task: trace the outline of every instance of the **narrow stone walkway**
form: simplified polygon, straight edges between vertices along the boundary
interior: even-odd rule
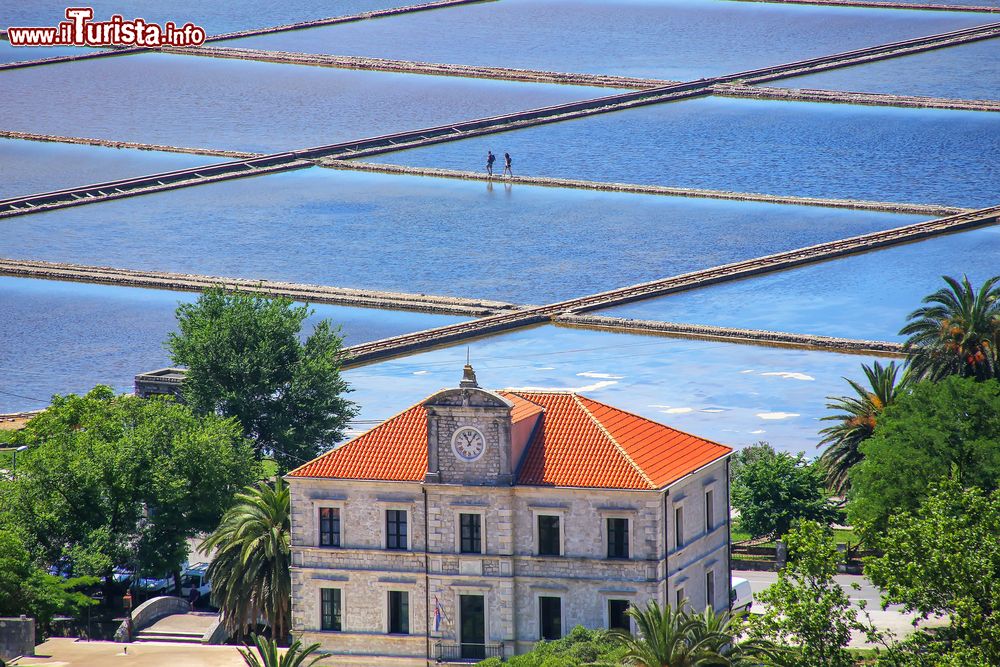
[[[974,211],[973,209],[932,204],[921,204],[821,198],[714,190],[638,184],[591,181],[550,177],[522,176],[505,177],[497,176],[490,177],[485,173],[348,160],[320,159],[318,165],[330,168],[381,173],[456,179],[511,184],[656,195],[786,204],[934,216],[945,216]]]

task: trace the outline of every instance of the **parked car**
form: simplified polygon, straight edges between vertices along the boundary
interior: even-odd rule
[[[750,582],[746,579],[737,577],[733,577],[731,581],[731,594],[730,592],[731,607],[733,612],[749,612],[753,603],[753,594]]]

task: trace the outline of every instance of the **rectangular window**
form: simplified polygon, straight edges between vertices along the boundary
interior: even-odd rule
[[[400,591],[389,591],[388,596],[388,611],[389,619],[388,632],[391,634],[409,634],[409,615],[408,592]]]
[[[407,550],[407,510],[386,510],[386,548],[394,550]]]
[[[548,556],[557,556],[561,555],[560,541],[560,517],[549,515],[538,515],[538,551],[539,555]]]
[[[706,572],[706,605],[714,609],[715,607],[715,590],[714,571],[710,571]]]
[[[706,533],[710,533],[714,527],[714,493],[711,489],[705,492],[705,517]]]
[[[685,592],[683,588],[677,588],[675,594],[675,610],[679,610],[683,608],[685,597]]]
[[[674,520],[675,526],[675,547],[679,549],[684,546],[683,525],[683,507],[675,507],[675,516]]]
[[[628,519],[622,518],[607,518],[607,557],[610,559],[629,559]]]
[[[329,589],[325,588],[321,590],[321,630],[326,631],[342,631],[342,598],[340,589]]]
[[[482,553],[481,535],[481,522],[482,516],[479,514],[466,514],[460,514],[460,553],[478,554]]]
[[[320,508],[319,513],[320,538],[319,542],[320,546],[329,547],[341,547],[340,530],[340,512],[339,508]]]
[[[631,629],[629,619],[626,612],[628,611],[630,604],[628,600],[620,600],[610,599],[608,602],[608,630],[620,630],[629,633]]]
[[[539,631],[540,639],[551,640],[556,640],[562,638],[561,625],[561,598],[555,597],[544,597],[539,597],[539,618],[540,626]]]

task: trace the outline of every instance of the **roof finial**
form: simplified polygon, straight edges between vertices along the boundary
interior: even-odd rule
[[[467,347],[467,362],[463,369],[463,376],[460,382],[460,387],[465,388],[479,388],[474,369],[471,364],[471,351],[469,347]]]

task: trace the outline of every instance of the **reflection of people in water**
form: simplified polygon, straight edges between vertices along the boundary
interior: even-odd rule
[[[508,175],[512,177],[512,167],[511,169],[512,161],[511,156],[506,151],[504,155],[505,159],[505,164],[503,172],[503,175]]]
[[[493,176],[493,165],[496,159],[495,155],[490,151],[488,151],[487,161],[486,168],[488,176]]]

